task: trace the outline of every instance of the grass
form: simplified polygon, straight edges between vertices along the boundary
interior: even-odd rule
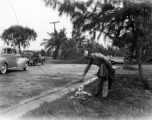
[[[128,70],[138,70],[138,68],[136,68],[129,64],[127,64],[123,66],[123,69]]]
[[[152,95],[151,91],[144,90],[142,84],[139,80],[137,75],[116,75],[116,79],[113,86],[112,90],[109,93],[109,97],[110,98],[106,99],[91,97],[84,101],[82,100],[70,99],[70,96],[73,96],[75,92],[72,92],[64,96],[60,99],[56,100],[52,102],[46,102],[43,104],[38,108],[34,110],[29,111],[29,112],[22,116],[22,119],[26,119],[31,120],[35,119],[37,120],[41,119],[48,120],[52,119],[55,120],[87,120],[97,120],[101,119],[106,120],[122,120],[120,119],[129,120],[139,119],[144,120],[142,119],[150,120],[151,116],[150,115],[152,111]],[[86,86],[85,87],[85,91],[91,92],[93,95],[96,85],[96,81]]]

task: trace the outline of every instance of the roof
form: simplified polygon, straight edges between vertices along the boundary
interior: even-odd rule
[[[0,50],[4,48],[15,48],[13,47],[3,45],[0,45]]]
[[[24,52],[36,52],[38,51],[32,50],[24,50]]]

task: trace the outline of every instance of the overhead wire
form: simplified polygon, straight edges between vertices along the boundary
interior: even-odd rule
[[[49,18],[45,16],[41,15],[43,14],[34,13],[31,11],[25,10],[17,7],[12,4],[11,0],[9,0],[9,2],[11,6],[11,7],[13,10],[18,26],[19,24],[19,19],[21,19],[25,21],[32,22],[36,24],[36,23],[40,24],[38,23],[43,23],[46,24],[44,23],[48,24],[51,18]],[[19,13],[20,12],[23,16],[27,16],[25,17],[28,18],[28,19],[25,19],[22,17],[23,18],[18,18],[17,13]],[[35,20],[30,19],[30,21],[29,18],[32,18],[37,19]],[[10,17],[9,15],[8,17]],[[30,17],[28,17],[29,15]]]
[[[57,88],[58,90],[58,95],[61,96],[63,95],[60,94],[60,90],[59,87],[53,78],[40,67],[38,66],[41,71],[43,71],[44,75],[45,73],[50,79],[51,77],[51,79]],[[11,0],[9,0],[10,3],[16,18],[17,23],[19,26],[19,21],[15,10],[12,3],[11,4]],[[69,85],[66,84],[66,88],[67,88],[70,93],[72,91],[69,89]],[[28,75],[30,76],[29,73]],[[30,15],[29,13],[28,15]],[[33,15],[32,14],[32,16],[33,16]],[[34,14],[34,16],[35,16],[35,15]],[[31,20],[30,19],[30,21],[31,21]],[[64,88],[65,88],[65,87],[64,86]]]
[[[18,26],[19,24],[19,23],[17,15],[13,6],[11,2],[11,0],[9,0],[10,3],[15,15],[17,22]]]
[[[45,73],[50,79],[51,77],[51,79],[57,88],[58,90],[58,95],[61,96],[63,95],[60,94],[60,90],[59,87],[53,78],[47,73],[39,66],[38,66],[41,71],[43,71],[44,75]],[[70,85],[65,84],[66,87],[63,87],[68,89],[68,92],[71,92],[71,89],[69,87]],[[70,82],[72,81],[71,79]],[[73,84],[74,84],[74,83],[73,82]],[[76,90],[76,87],[75,88]]]
[[[22,8],[16,7],[15,4],[14,6],[10,0],[9,1],[15,15],[16,19],[18,22],[19,24],[19,22],[17,15],[18,11],[19,12],[23,14],[24,12],[24,15],[28,15],[29,16],[37,19],[37,18],[44,21],[50,21],[51,18],[44,16],[43,15],[43,14],[34,13],[34,12],[27,10],[26,10]],[[6,4],[6,3],[5,2],[5,4]]]
[[[57,88],[58,90],[58,95],[61,96],[60,94],[60,90],[57,84],[53,78],[52,80],[52,78],[49,74],[48,76],[48,72],[47,74],[43,69],[40,69],[42,68],[38,66],[41,71],[50,78],[51,78],[51,79]]]

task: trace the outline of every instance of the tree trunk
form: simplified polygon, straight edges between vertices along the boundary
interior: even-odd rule
[[[56,48],[53,55],[53,59],[57,59],[58,55],[59,48]]]
[[[53,54],[53,59],[57,59],[57,50],[55,50]]]
[[[21,46],[19,41],[18,45],[19,49],[19,53],[21,54]]]
[[[141,52],[142,48],[139,49],[138,58],[138,65],[140,78],[143,84],[145,89],[149,89],[150,87],[148,82],[145,78],[144,80],[143,71],[141,57]]]

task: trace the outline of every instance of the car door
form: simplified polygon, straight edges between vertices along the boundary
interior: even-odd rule
[[[11,48],[7,48],[7,57],[6,55],[8,62],[8,66],[9,68],[16,67],[17,67],[16,56],[17,55],[13,53],[13,49]]]

